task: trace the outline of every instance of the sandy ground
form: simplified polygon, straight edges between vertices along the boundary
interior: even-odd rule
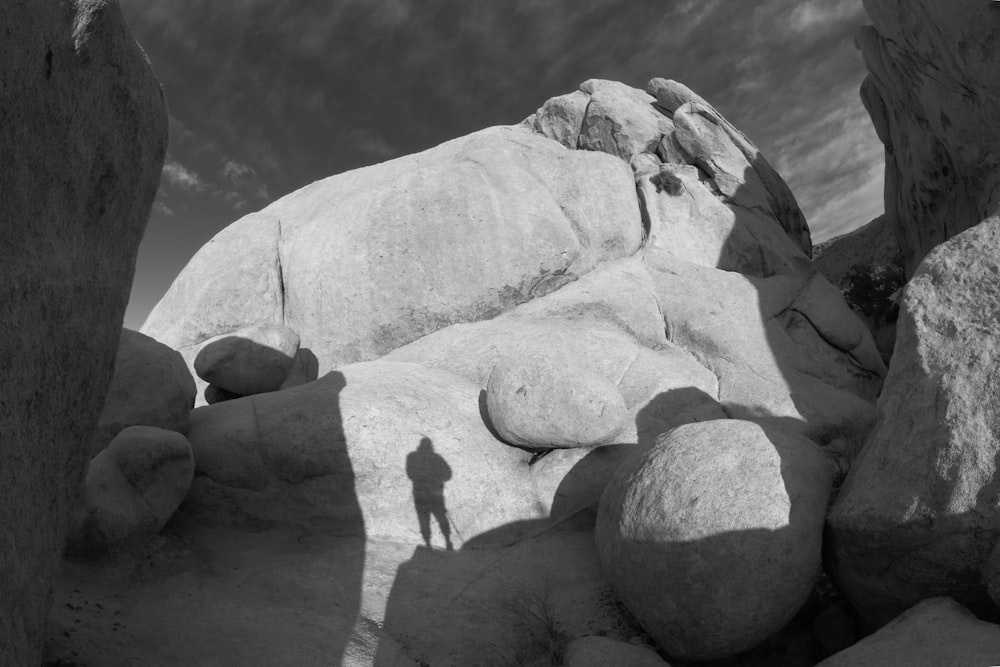
[[[180,513],[157,538],[140,551],[89,562],[67,560],[55,592],[47,653],[48,664],[102,667],[161,665],[462,665],[508,665],[529,661],[546,653],[546,616],[555,619],[562,638],[596,634],[642,642],[642,633],[606,587],[593,546],[592,516],[581,516],[553,527],[543,522],[510,528],[468,542],[458,551],[368,538],[344,538],[285,529],[250,531],[205,523]]]

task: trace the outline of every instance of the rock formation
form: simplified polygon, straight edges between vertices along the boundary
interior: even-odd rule
[[[864,5],[874,26],[862,30],[856,39],[870,73],[862,86],[862,98],[885,150],[885,210],[888,224],[894,229],[910,275],[931,248],[997,212],[1000,196],[1000,137],[994,120],[1000,110],[1000,54],[992,46],[998,35],[997,8],[993,2],[947,3],[929,1],[865,0]]]
[[[138,246],[156,189],[166,145],[167,118],[162,94],[145,57],[125,26],[117,3],[110,0],[51,2],[13,0],[0,4],[0,25],[4,26],[4,45],[0,52],[0,155],[0,212],[4,278],[0,310],[4,342],[0,350],[5,385],[0,399],[0,426],[4,439],[0,455],[0,664],[36,665],[41,663],[43,632],[70,512],[80,492],[90,444],[111,376]]]
[[[473,638],[488,632],[494,654],[517,655],[518,632],[493,626],[481,607],[501,591],[477,582],[543,570],[572,598],[574,639],[621,618],[599,602],[611,583],[645,628],[607,641],[652,636],[662,649],[687,657],[728,656],[766,640],[802,609],[818,573],[823,520],[837,453],[820,449],[803,434],[825,442],[871,419],[885,368],[870,335],[839,293],[811,264],[808,227],[789,190],[752,143],[705,101],[677,82],[655,78],[644,91],[611,81],[588,80],[575,92],[551,99],[520,125],[487,129],[421,153],[318,181],[229,226],[198,252],[142,328],[177,351],[209,384],[187,431],[195,462],[194,480],[175,524],[212,522],[240,536],[280,534],[279,563],[259,570],[282,573],[297,591],[330,588],[308,577],[334,568],[337,588],[326,620],[323,654],[347,660],[471,664],[484,654]],[[693,620],[681,643],[662,630],[673,598],[683,598]],[[653,569],[664,552],[682,563],[641,592],[628,568]],[[660,492],[703,501],[704,513],[661,503]],[[736,599],[720,628],[717,598]],[[461,629],[445,637],[433,625],[446,619]],[[647,544],[630,532],[635,527],[660,537]],[[598,511],[601,518],[597,554],[591,534]],[[275,583],[260,582],[270,603]],[[262,331],[297,333],[272,339]],[[603,641],[600,651],[626,649]]]
[[[338,365],[372,359],[448,324],[486,319],[553,290],[594,268],[599,262],[633,254],[639,248],[642,232],[630,170],[621,161],[600,153],[569,151],[546,139],[516,128],[492,128],[449,142],[427,151],[318,181],[227,227],[197,253],[150,315],[141,331],[181,351],[191,363],[204,341],[248,325],[279,323],[298,332],[302,346],[316,355],[320,376]]]
[[[935,248],[923,261],[904,291],[895,355],[879,401],[876,427],[843,486],[830,517],[833,574],[844,592],[870,623],[880,626],[923,598],[948,595],[979,611],[989,606],[982,578],[989,555],[1000,534],[995,463],[1000,444],[996,401],[1000,340],[997,328],[1000,304],[1000,219],[992,218]]]

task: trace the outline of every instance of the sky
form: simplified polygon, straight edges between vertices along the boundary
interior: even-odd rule
[[[572,91],[589,78],[614,79],[642,89],[654,76],[678,80],[700,94],[756,143],[795,193],[817,243],[861,225],[882,213],[883,151],[857,93],[866,69],[852,41],[857,27],[869,23],[858,0],[321,0],[119,0],[130,27],[147,54],[167,96],[170,118],[170,139],[159,191],[140,250],[125,326],[136,330],[195,251],[228,224],[317,179],[425,149],[485,127],[520,122],[549,98]]]

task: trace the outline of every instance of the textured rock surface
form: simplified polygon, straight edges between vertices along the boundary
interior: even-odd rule
[[[192,481],[194,468],[191,446],[182,434],[148,426],[131,426],[122,431],[90,463],[86,477],[83,504],[69,536],[68,547],[71,552],[84,553],[100,552],[117,543],[128,542],[132,547],[154,536],[171,517],[185,497]]]
[[[195,358],[194,368],[199,378],[226,391],[243,396],[278,390],[285,383],[299,349],[300,339],[295,331],[279,324],[265,323],[242,328],[207,340],[200,348]]]
[[[865,325],[850,311],[839,292],[817,273],[804,280],[789,276],[774,276],[762,279],[690,264],[666,254],[647,254],[646,258],[671,342],[694,352],[719,377],[719,398],[730,417],[746,419],[774,418],[792,424],[816,426],[866,420],[873,409],[869,402],[877,393],[885,367]]]
[[[492,369],[502,361],[523,359],[529,355],[562,359],[577,372],[596,374],[617,385],[631,416],[626,424],[638,432],[620,432],[618,442],[635,442],[659,434],[671,426],[697,420],[721,418],[725,416],[717,401],[718,384],[714,375],[682,348],[667,342],[658,350],[646,349],[621,330],[604,322],[547,317],[531,318],[510,317],[472,324],[454,325],[404,347],[386,356],[387,360],[410,362],[450,371],[485,389]]]
[[[605,637],[589,636],[575,639],[568,644],[562,663],[565,667],[606,667],[612,665],[624,667],[669,667],[668,663],[660,658],[656,653],[647,648],[626,643]]]
[[[126,427],[138,425],[155,427],[186,434],[195,398],[195,383],[183,359],[179,353],[147,336],[123,328],[115,360],[115,369],[100,418],[90,455],[95,455]]]
[[[490,422],[502,439],[511,444],[541,448],[590,447],[608,443],[627,426],[628,409],[616,384],[601,375],[574,367],[571,360],[530,355],[519,359],[506,359],[494,367],[487,383],[486,398]]]
[[[642,230],[632,176],[626,164],[599,153],[569,150],[519,127],[487,129],[420,153],[320,180],[229,226],[198,252],[151,314],[141,330],[192,358],[192,349],[206,339],[251,323],[276,322],[293,328],[317,358],[320,376],[338,364],[371,359],[451,323],[484,320],[585,274],[602,261],[631,255],[640,246]]]
[[[640,200],[649,225],[648,249],[667,251],[679,258],[701,265],[763,277],[778,274],[806,275],[809,269],[809,260],[799,247],[786,235],[770,214],[758,208],[749,208],[725,202],[703,182],[697,166],[652,163],[638,169],[636,175]]]
[[[830,516],[834,575],[849,598],[870,623],[881,625],[921,599],[946,594],[974,608],[985,599],[979,572],[1000,530],[1000,511],[997,506],[996,460],[999,449],[996,369],[1000,361],[1000,335],[997,328],[1000,304],[1000,219],[992,218],[937,247],[923,262],[905,290],[894,359],[879,402],[877,425],[846,481]]]
[[[420,513],[457,527],[451,537],[459,545],[479,533],[512,522],[543,517],[533,493],[527,453],[495,440],[483,422],[479,405],[479,387],[449,373],[413,365],[377,361],[346,366],[314,382],[278,392],[243,398],[195,409],[189,435],[198,467],[189,500],[193,509],[228,519],[249,517],[267,523],[306,526],[332,534],[381,536],[419,543]]]
[[[880,139],[885,145],[885,212],[906,260],[909,275],[923,257],[935,246],[996,212],[1000,197],[1000,135],[994,121],[1000,109],[1000,53],[993,46],[1000,32],[994,3],[940,3],[931,1],[867,0],[863,3],[874,25],[859,32],[857,40],[870,73],[862,86],[862,97]]]
[[[808,227],[792,193],[756,147],[704,100],[678,82],[662,79],[651,79],[646,92],[612,81],[594,79],[584,82],[576,92],[550,99],[522,124],[536,132],[571,147],[614,154],[635,167],[637,162],[655,167],[661,163],[694,166],[705,180],[702,187],[688,190],[689,201],[661,200],[655,195],[666,190],[655,183],[640,189],[646,222],[666,219],[670,228],[683,227],[688,218],[696,218],[693,226],[686,230],[697,237],[686,243],[722,262],[753,261],[745,246],[748,238],[767,239],[763,272],[804,270],[812,251]],[[696,222],[702,210],[711,222],[707,229],[698,229]],[[661,243],[678,236],[678,230],[661,232]],[[726,246],[724,235],[729,228],[733,233],[732,248]],[[786,236],[779,243],[773,239],[776,235]],[[679,193],[667,190],[667,196],[676,197]]]
[[[703,660],[724,657],[752,647],[782,627],[804,603],[819,572],[823,522],[832,481],[832,469],[827,458],[808,439],[782,431],[767,432],[758,424],[735,420],[719,420],[682,426],[666,434],[645,455],[629,459],[613,476],[600,502],[595,538],[604,569],[616,592],[646,630],[668,654],[682,659]]]
[[[69,512],[81,487],[89,446],[111,376],[138,246],[157,185],[165,149],[167,121],[162,95],[144,56],[127,29],[116,2],[97,0],[53,3],[13,0],[0,4],[3,46],[0,50],[0,154],[6,156],[0,163],[0,261],[4,274],[0,311],[4,343],[0,348],[5,388],[0,393],[0,427],[5,441],[0,449],[0,654],[0,664],[35,665],[41,662],[42,631],[51,600],[52,577],[61,553]]]
[[[718,189],[736,203],[752,208],[763,205],[774,217],[788,236],[807,256],[811,257],[812,246],[809,229],[794,197],[787,185],[750,140],[723,117],[705,100],[679,82],[656,78],[648,82],[647,91],[655,97],[659,106],[672,114],[679,131],[674,138],[674,144],[681,146],[682,152],[712,175]]]
[[[912,607],[879,631],[820,663],[819,667],[883,667],[891,665],[905,665],[909,667],[965,667],[973,665],[996,665],[1000,660],[1000,626],[981,621],[951,598],[938,597],[926,600]]]

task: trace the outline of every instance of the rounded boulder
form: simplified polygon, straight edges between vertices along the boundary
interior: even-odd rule
[[[113,438],[129,426],[149,426],[186,434],[190,421],[190,413],[194,405],[196,390],[194,381],[181,354],[151,337],[123,328],[115,360],[115,369],[93,441],[90,456],[95,456],[111,442]]]
[[[673,657],[690,660],[707,660],[729,656],[750,648],[782,628],[805,603],[820,569],[822,529],[832,481],[832,468],[827,458],[811,441],[795,433],[768,429],[749,421],[717,420],[681,426],[659,437],[648,453],[629,459],[614,475],[600,501],[595,537],[602,565],[616,593],[655,641]]]
[[[502,439],[511,444],[529,447],[563,448],[596,446],[609,443],[625,428],[629,413],[623,397],[617,386],[607,378],[557,358],[530,356],[521,359],[500,361],[489,376],[486,392],[487,409],[493,426]]]
[[[70,552],[89,553],[102,551],[115,544],[127,541],[136,542],[153,537],[172,516],[187,494],[193,480],[194,462],[191,446],[185,436],[175,432],[153,427],[133,426],[123,431],[91,461],[86,477],[84,499],[70,535],[68,546]]]
[[[199,377],[210,384],[234,394],[243,396],[269,392],[280,389],[294,363],[300,344],[300,337],[294,330],[282,325],[271,323],[262,323],[209,339],[200,349],[194,361],[195,371]]]

